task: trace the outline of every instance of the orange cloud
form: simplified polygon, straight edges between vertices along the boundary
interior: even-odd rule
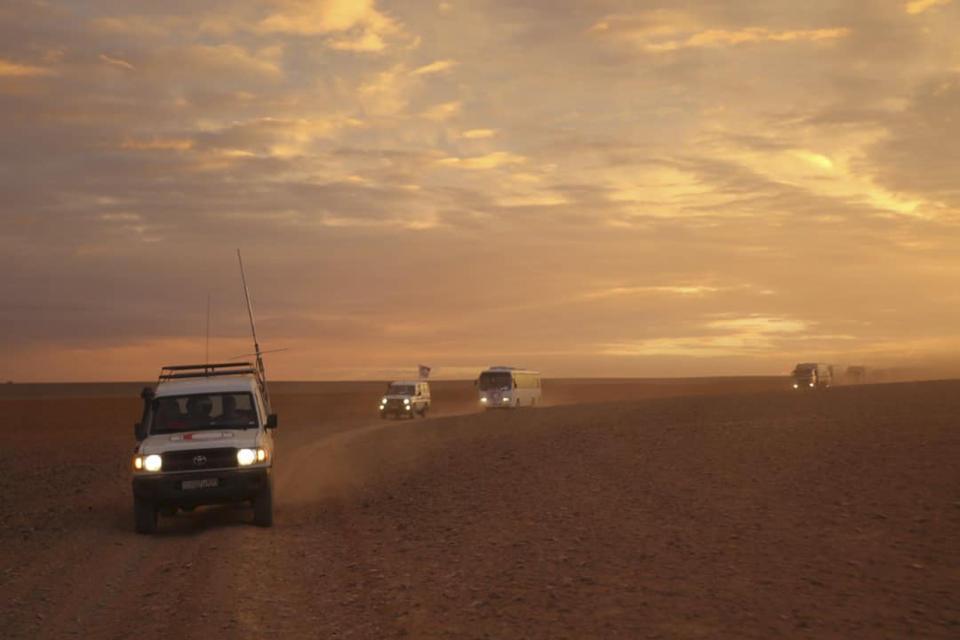
[[[608,16],[591,27],[589,31],[601,36],[631,41],[636,43],[649,52],[663,52],[689,48],[732,46],[751,43],[772,42],[818,41],[834,39],[846,36],[850,30],[846,28],[800,29],[779,31],[759,26],[732,30],[719,28],[704,28],[698,24],[694,17],[683,12],[659,10],[637,14]]]
[[[26,65],[0,59],[0,77],[19,77],[40,76],[55,75],[55,71],[49,68],[30,65]]]
[[[155,138],[157,137],[146,140],[125,139],[120,145],[122,149],[143,150],[170,150],[183,151],[188,150],[194,146],[194,142],[190,139],[178,138]]]
[[[493,169],[505,165],[522,163],[526,161],[526,157],[515,154],[509,152],[497,151],[485,155],[466,158],[452,157],[443,158],[437,161],[440,165],[455,167],[465,169]]]
[[[379,52],[387,47],[386,37],[400,32],[400,27],[393,19],[377,10],[372,0],[282,0],[277,3],[277,10],[259,23],[258,30],[269,33],[305,35],[339,35],[326,43],[333,49],[362,52]]]
[[[421,114],[423,118],[430,120],[440,121],[449,119],[459,113],[462,105],[459,101],[454,101],[436,105],[426,110]]]
[[[496,133],[496,130],[492,129],[473,129],[462,132],[463,137],[470,139],[480,139],[493,137]]]
[[[130,70],[135,70],[135,67],[127,61],[120,59],[111,57],[105,54],[100,54],[99,59],[111,65]]]
[[[458,62],[451,60],[440,60],[418,68],[411,73],[414,75],[420,75],[438,73],[449,69],[455,66]]]
[[[912,0],[906,3],[905,10],[908,14],[914,15],[922,13],[935,6],[949,4],[952,0]]]

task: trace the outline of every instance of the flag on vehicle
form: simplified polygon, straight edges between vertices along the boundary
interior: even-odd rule
[[[431,368],[427,366],[421,364],[418,365],[419,371],[419,377],[423,379],[428,378]]]

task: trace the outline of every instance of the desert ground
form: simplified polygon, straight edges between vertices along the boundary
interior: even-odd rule
[[[139,385],[1,385],[0,402],[6,436],[0,446],[0,635],[6,638],[661,638],[960,638],[960,381],[861,385],[803,394],[788,390],[786,378],[697,380],[547,380],[543,408],[479,413],[470,382],[434,382],[435,412],[426,419],[381,422],[374,411],[383,386],[377,383],[281,383],[274,386],[274,407],[279,416],[275,525],[268,529],[254,527],[247,507],[211,507],[163,519],[154,537],[133,533],[130,485],[133,423],[140,415]]]

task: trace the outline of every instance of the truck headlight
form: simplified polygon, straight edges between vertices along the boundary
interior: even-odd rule
[[[139,460],[140,461],[143,469],[152,472],[160,471],[162,467],[162,459],[160,455],[156,454],[151,454],[144,457],[137,457],[135,460],[135,468],[142,468],[136,465]]]
[[[502,403],[507,403],[510,401],[510,397],[506,397],[506,396],[502,398]]]
[[[480,400],[481,403],[487,403],[488,401],[487,397],[481,397]]]
[[[387,403],[387,398],[385,397],[384,396],[381,400],[381,404],[384,405]]]
[[[261,462],[265,461],[267,454],[266,450],[262,448],[250,449],[252,448],[242,448],[237,451],[237,461],[240,466],[248,466],[257,462]]]
[[[794,389],[798,389],[798,386],[800,386],[796,383],[794,383],[793,386]]]
[[[406,398],[404,400],[404,404],[407,405],[411,404],[410,403],[410,399]]]

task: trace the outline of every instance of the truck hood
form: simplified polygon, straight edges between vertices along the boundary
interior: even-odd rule
[[[139,448],[139,453],[144,454],[196,449],[226,447],[248,448],[257,447],[259,429],[217,429],[213,430],[190,431],[168,434],[159,434],[150,436],[142,442]]]

